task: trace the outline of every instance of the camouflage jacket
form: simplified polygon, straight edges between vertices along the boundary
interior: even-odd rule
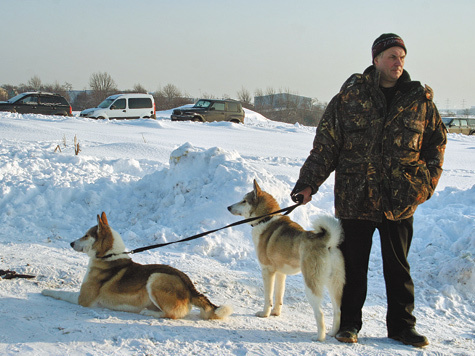
[[[340,91],[330,102],[318,127],[311,152],[301,169],[299,179],[293,191],[297,192],[307,186],[311,186],[313,194],[334,170],[335,172],[335,212],[338,218],[381,221],[383,214],[390,220],[401,220],[412,216],[418,205],[429,199],[435,189],[441,174],[446,141],[446,130],[435,105],[432,100],[433,94],[431,89],[411,80],[409,75],[405,70],[398,82],[396,94],[388,108],[386,104],[386,99],[379,86],[379,72],[371,65],[363,74],[354,74],[345,82]]]

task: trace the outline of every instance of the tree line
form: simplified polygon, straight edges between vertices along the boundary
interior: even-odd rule
[[[311,126],[316,126],[320,120],[326,105],[314,99],[304,101],[296,100],[298,94],[287,89],[281,89],[267,88],[266,90],[256,89],[253,96],[249,90],[242,88],[236,94],[236,99],[240,101],[244,107],[257,112],[272,120],[291,123],[299,123]],[[0,87],[0,101],[6,100],[20,93],[30,91],[42,91],[58,93],[68,99],[74,111],[95,107],[107,97],[117,93],[145,93],[149,92],[140,84],[135,84],[133,88],[128,90],[119,90],[115,81],[108,72],[98,72],[92,74],[89,79],[90,90],[83,90],[73,97],[69,97],[73,86],[69,83],[60,84],[56,82],[52,84],[44,84],[38,76],[32,77],[26,84],[14,85],[7,84]],[[168,84],[154,92],[150,93],[154,96],[157,111],[166,110],[192,103],[196,100],[173,84]],[[255,104],[252,98],[266,96],[279,98],[278,106],[275,100],[269,100]],[[217,99],[218,97],[208,94],[203,94],[200,98]],[[230,99],[230,95],[224,94],[220,99]]]

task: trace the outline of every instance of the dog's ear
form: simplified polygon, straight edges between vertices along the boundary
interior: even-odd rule
[[[108,226],[108,223],[107,218],[105,212],[104,213],[103,211],[101,216],[97,215],[97,219],[99,231],[102,227],[107,226]]]
[[[258,184],[256,180],[254,178],[254,191],[255,197],[258,197],[262,192],[262,191]]]
[[[108,222],[105,212],[102,212],[101,219],[103,224],[105,225],[109,225]]]

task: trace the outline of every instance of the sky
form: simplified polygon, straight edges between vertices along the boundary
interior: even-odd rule
[[[108,72],[121,90],[131,89],[138,83],[153,93],[170,83],[193,98],[205,95],[236,97],[243,88],[253,94],[258,90],[286,91],[328,102],[338,91],[345,80],[353,73],[360,73],[371,64],[371,44],[381,33],[394,32],[403,38],[408,50],[405,67],[412,78],[432,87],[435,92],[435,101],[439,109],[475,107],[475,72],[472,67],[475,59],[475,1],[408,0],[394,1],[370,0],[359,1],[281,0],[244,0],[240,1],[214,0],[193,1],[189,0],[107,0],[103,1],[79,0],[0,0],[0,22],[4,31],[0,75],[0,85],[26,83],[34,76],[39,77],[43,84],[70,83],[75,90],[89,89],[89,77],[94,73]]]

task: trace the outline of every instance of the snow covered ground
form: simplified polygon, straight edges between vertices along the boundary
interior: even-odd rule
[[[364,310],[364,325],[357,345],[342,344],[329,336],[324,344],[314,341],[317,329],[311,308],[306,300],[301,275],[288,277],[282,316],[262,319],[253,315],[262,307],[262,282],[250,235],[250,227],[244,225],[221,231],[200,239],[133,255],[136,262],[169,264],[184,271],[215,304],[232,304],[235,312],[226,321],[202,321],[196,309],[184,320],[161,320],[139,315],[102,309],[89,309],[44,297],[40,293],[45,287],[78,290],[87,267],[87,256],[71,249],[69,244],[96,223],[96,214],[106,211],[111,227],[121,233],[128,249],[179,239],[238,221],[225,209],[251,189],[254,178],[284,206],[292,205],[289,194],[312,144],[315,128],[273,122],[247,110],[245,124],[170,122],[168,112],[160,112],[158,120],[114,121],[96,121],[83,118],[25,115],[0,112],[0,269],[35,275],[35,279],[0,279],[0,355],[417,355],[475,355],[475,137],[450,134],[443,175],[435,195],[418,209],[415,219],[415,234],[410,259],[416,290],[417,329],[430,339],[431,345],[421,351],[386,338],[385,323],[386,302],[378,237],[375,241],[370,263],[368,296]],[[308,229],[314,215],[333,212],[333,182],[331,177],[309,204],[294,211],[290,216]],[[324,307],[327,324],[331,327],[331,303],[327,297]],[[75,156],[73,142],[76,135],[81,151]]]

